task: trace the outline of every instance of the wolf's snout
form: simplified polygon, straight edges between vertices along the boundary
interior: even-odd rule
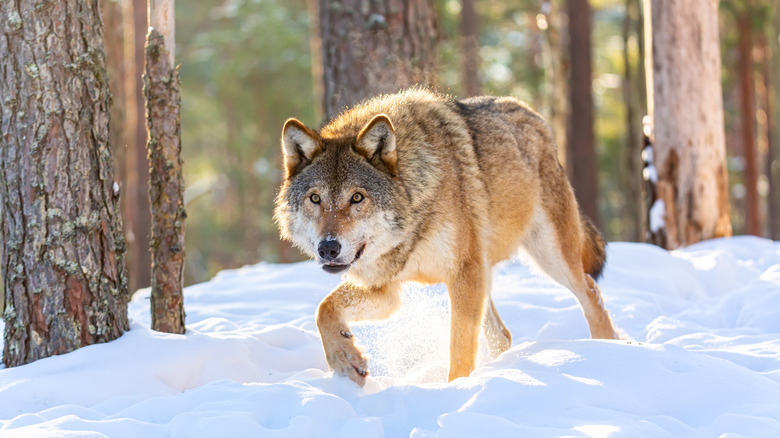
[[[322,240],[318,246],[318,253],[320,257],[324,260],[329,261],[333,261],[340,255],[341,246],[339,242],[335,240]]]

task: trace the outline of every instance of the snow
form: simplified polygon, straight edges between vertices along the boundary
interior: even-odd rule
[[[649,181],[654,184],[658,184],[658,175],[657,170],[654,165],[650,164],[643,168],[643,178],[645,181]]]
[[[656,186],[658,183],[658,173],[656,168],[653,163],[653,150],[651,145],[647,145],[642,151],[641,156],[643,160],[644,164],[643,173],[643,178],[645,181],[649,181]]]
[[[188,332],[185,336],[150,331],[148,290],[137,294],[130,306],[131,330],[114,342],[86,347],[75,352],[0,371],[0,437],[472,437],[476,436],[577,437],[780,437],[780,243],[751,237],[708,241],[671,253],[647,244],[613,243],[608,246],[608,264],[600,286],[616,325],[630,341],[587,340],[588,328],[573,295],[547,278],[540,278],[519,262],[508,262],[495,270],[493,295],[499,312],[514,335],[513,347],[492,362],[482,348],[478,367],[471,376],[446,384],[449,309],[444,287],[406,286],[401,312],[388,321],[354,325],[353,331],[370,357],[370,376],[364,389],[328,372],[313,317],[317,304],[340,279],[327,275],[311,262],[288,265],[263,264],[220,273],[210,281],[185,290]]]
[[[665,204],[664,200],[659,198],[654,202],[649,211],[649,227],[652,233],[656,233],[661,229],[665,228]]]

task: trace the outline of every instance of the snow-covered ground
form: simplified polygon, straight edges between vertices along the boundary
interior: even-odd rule
[[[312,262],[289,265],[258,265],[220,273],[214,280],[186,289],[187,335],[179,336],[150,331],[148,292],[137,294],[130,307],[133,328],[118,340],[12,369],[0,369],[0,437],[388,437],[769,437],[780,437],[780,243],[747,237],[706,242],[670,253],[646,244],[610,243],[607,268],[600,284],[616,325],[630,341],[589,340],[585,320],[571,293],[514,261],[495,270],[493,295],[498,309],[514,336],[513,347],[493,362],[481,351],[479,367],[470,377],[447,383],[448,301],[443,287],[407,286],[402,310],[388,322],[359,324],[354,331],[370,357],[370,377],[364,389],[328,373],[314,321],[316,305],[339,280],[322,272]]]

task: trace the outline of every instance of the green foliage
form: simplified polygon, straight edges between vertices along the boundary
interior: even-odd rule
[[[536,0],[522,0],[511,2],[496,0],[483,0],[477,2],[476,7],[480,22],[480,74],[484,94],[497,95],[512,95],[521,99],[538,108],[544,105],[545,74],[542,56],[542,31],[537,27],[536,17],[539,13],[540,2]],[[459,41],[460,0],[440,0],[438,4],[443,41],[440,46],[441,58],[440,84],[443,91],[460,97],[463,92],[460,82],[461,63]]]
[[[263,260],[272,262],[296,259],[298,254],[280,242],[272,218],[273,199],[280,182],[279,132],[286,118],[295,116],[311,126],[316,126],[309,41],[309,19],[305,0],[209,0],[177,3],[177,58],[181,65],[182,95],[182,129],[189,216],[187,234],[188,282],[205,280],[218,270]],[[629,145],[623,96],[623,26],[625,0],[593,0],[593,82],[602,218],[608,240],[627,239],[634,216],[624,205],[626,149]],[[544,33],[538,28],[541,0],[479,0],[481,73],[484,94],[513,95],[528,102],[543,114],[550,114],[550,92],[544,64]],[[439,83],[442,92],[462,96],[459,33],[460,0],[435,0],[439,17],[440,42]],[[735,0],[722,0],[721,5],[725,101],[727,130],[735,129],[738,107],[734,93],[736,37],[733,14],[742,2]],[[769,0],[756,1],[755,28],[769,30],[774,12]],[[639,62],[637,28],[632,28],[629,50],[630,63],[636,68]],[[739,181],[739,160],[730,160],[731,181]]]
[[[182,138],[189,216],[186,237],[188,283],[205,280],[218,270],[263,260],[278,261],[281,245],[272,218],[272,201],[280,182],[279,134],[286,117],[295,116],[309,123],[314,123],[308,18],[304,0],[212,0],[177,3],[177,51],[182,87]]]

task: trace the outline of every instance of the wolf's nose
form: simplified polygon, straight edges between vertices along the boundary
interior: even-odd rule
[[[338,241],[334,240],[322,240],[318,246],[318,253],[321,258],[328,261],[332,261],[336,259],[340,253],[341,247]]]

